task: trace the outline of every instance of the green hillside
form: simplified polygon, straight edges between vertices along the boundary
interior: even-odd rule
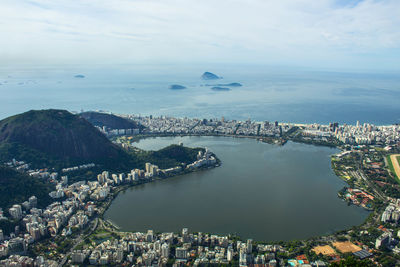
[[[14,158],[32,163],[34,167],[53,166],[59,167],[70,166],[75,164],[92,162],[104,165],[111,168],[116,167],[121,167],[126,160],[131,158],[124,151],[117,146],[111,143],[105,136],[86,120],[65,110],[32,110],[27,112],[10,117],[0,121],[0,160],[5,161]]]
[[[16,171],[8,167],[0,166],[0,207],[7,208],[14,204],[23,202],[28,200],[28,198],[34,195],[38,198],[38,206],[44,207],[51,203],[51,199],[48,194],[50,191],[54,190],[52,185],[46,183],[37,178],[34,178],[22,173]]]
[[[157,151],[144,151],[138,154],[137,156],[140,160],[144,167],[144,162],[150,162],[162,168],[167,168],[174,167],[182,163],[188,164],[194,162],[197,158],[198,151],[203,150],[200,148],[190,148],[177,145],[171,145],[169,146]]]
[[[137,129],[141,130],[145,127],[131,120],[124,118],[111,114],[96,112],[88,111],[90,112],[84,112],[79,114],[79,116],[85,119],[95,126],[102,127],[104,126],[108,128],[115,129]]]

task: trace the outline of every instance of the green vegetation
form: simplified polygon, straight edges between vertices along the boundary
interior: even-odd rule
[[[53,191],[53,186],[40,180],[39,178],[34,178],[22,173],[20,173],[10,168],[6,167],[0,166],[0,207],[7,208],[13,204],[17,203],[21,203],[28,200],[29,196],[35,195],[38,199],[38,206],[44,207],[51,203],[51,199],[48,194],[52,189]]]
[[[18,224],[18,222],[11,221],[7,220],[0,220],[0,229],[2,229],[4,233],[8,235],[9,234],[15,230],[15,226],[19,225]]]
[[[389,169],[391,173],[397,182],[400,184],[400,177],[397,177],[397,176],[394,169],[392,161],[390,157],[390,155],[387,155],[386,157],[388,164]],[[399,159],[400,160],[398,156],[397,159],[400,163]]]
[[[50,163],[58,167],[75,165],[81,163],[93,162],[114,168],[120,162],[120,158],[127,155],[122,150],[112,143],[92,125],[84,119],[63,110],[40,110],[38,111],[30,111],[4,119],[0,123],[0,150],[2,153],[0,160],[7,160],[14,158],[32,163],[36,167],[43,167]]]
[[[79,114],[79,116],[85,119],[95,126],[102,127],[104,126],[113,129],[136,129],[143,130],[144,126],[135,122],[131,120],[127,119],[111,114],[102,113],[96,112],[84,112]]]
[[[178,166],[182,163],[189,164],[193,162],[197,159],[197,155],[199,151],[204,149],[198,148],[190,148],[177,145],[171,145],[169,146],[157,151],[145,151],[137,152],[136,155],[142,162],[142,167],[144,167],[145,162],[149,162],[156,165],[160,168],[169,168],[173,167]]]
[[[0,162],[8,161],[14,158],[29,162],[33,168],[52,168],[59,170],[64,167],[69,167],[92,162],[98,164],[98,170],[108,170],[118,172],[124,172],[136,168],[144,168],[146,161],[157,165],[161,168],[175,167],[181,163],[190,163],[194,161],[199,150],[177,146],[171,146],[158,151],[125,151],[110,141],[92,125],[83,118],[62,110],[41,110],[39,111],[31,111],[10,117],[0,121]],[[80,178],[84,179],[85,174],[79,173]],[[95,176],[92,172],[90,179]],[[103,116],[108,114],[99,114]]]
[[[339,262],[335,262],[329,265],[331,267],[364,267],[375,266],[371,261],[367,259],[363,260],[358,260],[356,259],[352,256],[348,256],[346,259],[342,260]]]
[[[29,163],[32,168],[48,168],[55,171],[59,171],[63,168],[92,162],[96,164],[95,168],[88,170],[80,170],[68,174],[70,181],[89,180],[94,180],[99,172],[106,170],[117,172],[126,172],[136,168],[144,169],[146,161],[157,165],[161,168],[168,168],[190,163],[196,160],[197,153],[201,149],[194,149],[181,146],[173,145],[157,151],[126,151],[111,142],[91,124],[83,119],[66,111],[58,110],[43,110],[39,111],[31,111],[5,119],[0,122],[0,162],[5,162],[15,158]],[[33,195],[37,196],[40,205],[44,206],[50,203],[50,198],[48,194],[52,189],[52,185],[37,178],[33,178],[5,167],[0,167],[0,207],[5,208],[16,203],[21,203]]]

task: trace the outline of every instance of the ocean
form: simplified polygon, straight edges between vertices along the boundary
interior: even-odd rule
[[[54,108],[72,111],[104,110],[116,113],[150,115],[162,115],[182,117],[217,118],[244,120],[291,122],[300,123],[325,123],[334,122],[355,124],[357,120],[378,125],[400,123],[400,73],[356,73],[332,71],[321,71],[308,69],[241,65],[99,65],[70,65],[62,66],[47,66],[0,67],[0,92],[1,98],[0,119],[32,109],[41,109]],[[214,91],[207,85],[233,82],[241,83],[243,87],[231,87],[231,91]],[[216,81],[203,81],[200,77],[207,70],[224,78]],[[168,88],[172,83],[188,87],[182,90],[172,90]],[[74,78],[78,74],[86,76],[83,78]]]

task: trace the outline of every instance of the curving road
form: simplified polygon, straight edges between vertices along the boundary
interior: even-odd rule
[[[90,230],[88,234],[84,236],[83,235],[79,235],[78,237],[73,240],[74,244],[74,245],[70,250],[64,257],[62,261],[59,263],[58,267],[62,267],[66,262],[68,258],[79,244],[97,228],[98,222],[98,220],[100,219],[96,218],[93,225]]]

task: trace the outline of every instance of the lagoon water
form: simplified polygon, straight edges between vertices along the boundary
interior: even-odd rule
[[[330,156],[339,150],[290,142],[283,147],[259,142],[255,140],[224,137],[160,137],[141,140],[137,143],[138,147],[148,150],[156,150],[173,143],[183,142],[184,146],[197,147],[209,147],[223,162],[221,167],[171,178],[131,188],[121,193],[113,202],[105,214],[105,218],[113,221],[124,230],[135,231],[144,231],[151,229],[158,231],[179,231],[186,226],[192,231],[208,232],[218,234],[236,233],[243,238],[252,238],[256,240],[280,240],[299,239],[328,233],[360,224],[368,217],[368,212],[355,206],[349,206],[337,197],[337,192],[346,184],[335,175],[330,166]]]
[[[62,66],[24,66],[20,67],[0,66],[0,119],[32,109],[60,108],[72,111],[89,110],[106,110],[118,113],[164,115],[172,116],[206,118],[246,119],[306,123],[325,123],[334,122],[355,124],[357,120],[377,124],[385,124],[400,123],[400,110],[398,104],[400,97],[400,73],[358,73],[312,70],[308,69],[241,65],[104,65],[93,66],[73,65]],[[231,91],[214,91],[205,84],[226,83],[239,82],[244,86],[231,88]],[[224,77],[221,81],[203,81],[199,78],[204,71],[210,71]],[[168,89],[171,84],[179,84],[188,87],[183,90],[172,90]],[[86,78],[74,78],[78,74],[82,74]]]

